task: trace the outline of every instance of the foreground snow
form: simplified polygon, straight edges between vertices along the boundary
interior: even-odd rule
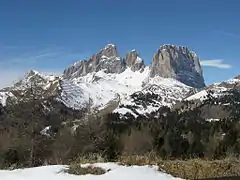
[[[179,178],[175,178],[170,175],[157,171],[157,167],[143,166],[131,166],[129,167],[125,166],[121,166],[114,163],[101,163],[92,165],[91,166],[100,167],[110,171],[105,174],[101,175],[87,175],[77,176],[64,173],[63,170],[67,168],[67,166],[62,166],[58,165],[54,166],[46,166],[34,168],[14,170],[15,171],[8,171],[4,170],[0,171],[0,179],[7,180],[48,180],[46,179],[55,180],[147,180],[145,179],[154,180],[180,180]],[[89,165],[82,165],[85,166],[89,166]]]

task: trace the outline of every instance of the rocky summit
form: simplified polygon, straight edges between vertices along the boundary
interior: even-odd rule
[[[133,50],[127,54],[126,57],[125,62],[126,60],[126,67],[130,67],[132,71],[136,72],[135,71],[143,70],[144,66],[145,68],[144,62],[140,57],[137,51],[135,50]]]
[[[165,78],[172,78],[177,80],[187,85],[192,87],[201,88],[205,86],[204,79],[200,63],[199,57],[194,52],[189,50],[187,47],[170,45],[162,45],[153,57],[152,62],[150,74],[150,77],[154,77],[154,76],[158,75]]]
[[[102,49],[98,53],[93,55],[89,60],[83,60],[76,63],[68,68],[64,71],[64,78],[71,79],[69,78],[74,78],[86,75],[87,74],[93,72],[99,72],[97,71],[103,70],[107,73],[119,73],[123,72],[124,68],[123,61],[121,57],[119,56],[115,45],[111,44],[109,44]]]

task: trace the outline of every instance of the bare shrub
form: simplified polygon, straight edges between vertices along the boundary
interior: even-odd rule
[[[94,167],[90,166],[86,167],[82,167],[81,165],[77,164],[73,164],[71,165],[70,165],[68,169],[66,171],[67,173],[77,175],[84,175],[88,174],[101,175],[106,173],[106,170],[103,169],[99,167]]]

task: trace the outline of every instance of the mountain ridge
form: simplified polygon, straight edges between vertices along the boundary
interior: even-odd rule
[[[93,55],[87,60],[78,61],[64,70],[63,76],[50,76],[42,75],[35,71],[30,71],[24,79],[15,84],[11,87],[0,90],[0,101],[5,106],[9,102],[29,100],[31,94],[33,84],[38,91],[39,98],[54,97],[56,101],[65,105],[66,107],[78,110],[89,108],[93,111],[103,109],[110,105],[114,111],[124,115],[128,112],[135,116],[143,114],[148,114],[159,109],[160,107],[165,106],[171,107],[175,104],[184,100],[191,100],[191,96],[208,88],[205,86],[202,69],[200,63],[200,59],[195,52],[191,51],[186,47],[166,44],[160,47],[153,57],[152,65],[146,66],[138,51],[134,50],[128,52],[125,58],[120,57],[117,48],[114,44],[109,44]]]
[[[182,46],[170,45],[166,44],[160,47],[154,55],[151,63],[149,66],[151,69],[150,73],[150,77],[154,77],[156,75],[163,77],[176,79],[183,83],[188,85],[194,87],[200,88],[205,87],[204,79],[200,63],[200,59],[195,52],[191,51],[186,47]],[[64,74],[63,77],[68,79],[75,78],[86,75],[88,73],[92,72],[96,72],[104,69],[108,73],[121,73],[129,67],[134,71],[142,70],[142,68],[146,66],[143,59],[139,55],[139,54],[135,49],[127,53],[125,58],[120,57],[118,53],[116,45],[112,44],[108,44],[97,53],[87,60],[80,60],[64,70]]]

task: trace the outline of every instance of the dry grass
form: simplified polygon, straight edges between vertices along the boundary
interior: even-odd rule
[[[236,176],[240,176],[240,162],[236,160],[229,161],[227,160],[212,161],[196,159],[192,159],[194,160],[180,161],[182,160],[166,161],[160,161],[159,164],[159,171],[163,171],[176,177],[178,177],[186,179],[195,179],[214,178],[219,177]]]
[[[152,154],[145,156],[135,156],[121,157],[119,160],[120,164],[129,166],[132,165],[141,165],[139,166],[148,165],[158,165],[159,169],[159,171],[162,171],[172,175],[176,177],[179,177],[185,179],[197,179],[212,178],[221,177],[236,176],[240,176],[240,161],[237,159],[233,159],[215,160],[213,161],[201,159],[179,160],[163,160]]]
[[[153,153],[149,153],[149,154],[142,156],[138,155],[132,156],[121,156],[118,160],[119,164],[124,165],[130,166],[133,165],[143,166],[146,165],[157,165],[158,163],[161,159],[160,159]]]
[[[94,167],[90,166],[86,167],[82,167],[81,165],[75,164],[74,165],[70,165],[69,167],[70,168],[66,170],[67,173],[77,175],[84,175],[88,174],[99,175],[105,174],[106,172],[105,170],[99,167]]]
[[[199,179],[212,178],[234,176],[240,176],[240,163],[239,159],[235,158],[231,158],[220,160],[208,160],[200,159],[178,160],[163,160],[153,153],[149,153],[149,154],[141,156],[137,155],[133,156],[121,156],[118,160],[119,164],[127,166],[136,165],[140,166],[149,165],[156,165],[159,167],[159,171],[165,172],[174,176],[179,177],[185,179]],[[102,162],[105,160],[99,155],[90,155],[92,156],[81,157],[77,158],[75,162],[69,167],[68,173],[79,175],[88,174],[103,174],[107,172],[100,168],[96,168],[92,167],[84,168],[79,165],[80,164]]]
[[[70,163],[73,164],[90,164],[102,162],[105,162],[105,160],[102,156],[101,154],[96,154],[92,153],[92,154],[81,156],[79,156]]]

